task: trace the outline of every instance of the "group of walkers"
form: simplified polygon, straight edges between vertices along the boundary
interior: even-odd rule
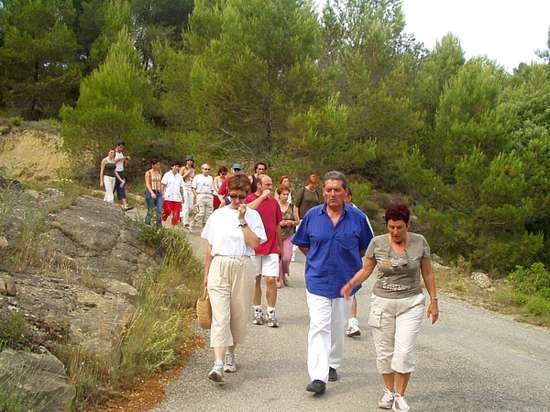
[[[343,366],[345,335],[358,336],[361,332],[357,319],[357,301],[354,296],[365,280],[372,274],[376,276],[368,318],[376,353],[376,364],[384,385],[378,407],[400,412],[410,410],[405,395],[410,376],[415,369],[415,345],[425,314],[435,323],[439,315],[437,295],[428,244],[423,236],[409,231],[410,210],[402,203],[391,204],[385,211],[384,216],[388,233],[375,237],[367,216],[353,204],[351,191],[343,174],[335,171],[327,173],[324,178],[321,197],[318,177],[311,174],[303,188],[293,192],[288,175],[281,177],[276,190],[264,162],[255,163],[253,175],[245,175],[240,163],[233,163],[230,176],[226,167],[220,167],[216,176],[211,176],[209,164],[201,164],[200,173],[195,173],[193,156],[188,155],[183,164],[172,162],[170,170],[162,175],[159,159],[152,159],[150,169],[145,172],[145,197],[148,210],[144,223],[151,224],[154,213],[159,226],[171,216],[171,225],[189,228],[203,226],[201,237],[207,241],[204,277],[212,308],[210,343],[214,353],[214,363],[207,376],[209,380],[223,385],[224,374],[237,372],[236,346],[244,341],[250,314],[254,325],[280,326],[276,313],[277,291],[288,284],[291,263],[298,248],[305,257],[306,299],[310,317],[308,337],[307,369],[311,380],[305,390],[319,396],[325,393],[327,383],[339,380],[338,370]],[[118,142],[101,164],[100,180],[105,189],[105,201],[113,201],[113,191],[117,192],[126,211],[124,166],[130,160],[123,154],[124,142]],[[428,305],[421,286],[422,277],[429,296]],[[262,306],[262,287],[265,283],[266,308]]]
[[[279,326],[275,311],[277,292],[276,278],[289,263],[283,258],[278,261],[278,255],[291,255],[292,244],[298,247],[305,256],[306,299],[310,316],[308,339],[307,365],[310,381],[305,390],[318,396],[325,393],[327,383],[339,380],[338,370],[343,366],[346,322],[352,312],[352,298],[365,280],[374,272],[376,277],[368,320],[376,353],[376,364],[384,385],[378,404],[380,408],[401,412],[410,410],[405,394],[411,373],[415,371],[415,352],[416,340],[426,313],[434,324],[439,316],[437,295],[431,263],[430,248],[422,235],[409,232],[410,211],[406,205],[399,203],[392,204],[384,211],[388,234],[375,236],[366,215],[353,205],[345,175],[336,171],[327,173],[324,178],[322,204],[317,188],[317,178],[311,175],[307,188],[296,195],[296,206],[289,201],[290,190],[283,183],[277,190],[278,202],[273,193],[273,183],[264,169],[250,178],[237,173],[225,181],[230,202],[228,206],[217,209],[207,221],[202,236],[208,243],[205,261],[204,285],[208,288],[212,309],[211,340],[215,361],[207,376],[212,382],[224,383],[224,374],[237,372],[236,346],[244,341],[251,300],[253,309],[253,325]],[[261,278],[266,282],[267,312],[263,311],[261,304]],[[421,276],[427,289],[430,301],[428,305],[421,286]],[[299,208],[307,197],[309,204],[305,213]],[[279,276],[279,281],[284,283],[286,278]],[[298,207],[297,216],[292,209]],[[250,191],[254,182],[256,190]]]

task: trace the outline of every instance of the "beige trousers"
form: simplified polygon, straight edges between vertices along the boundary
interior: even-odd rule
[[[212,321],[210,333],[210,347],[227,347],[244,341],[254,286],[254,278],[249,256],[230,257],[226,256],[214,256],[209,269],[207,286],[212,308]]]
[[[209,194],[197,194],[196,200],[198,208],[198,212],[195,216],[193,221],[193,225],[204,226],[204,225],[213,211],[213,196]]]
[[[387,374],[395,372],[402,373],[409,373],[415,371],[416,355],[416,340],[425,316],[425,297],[422,293],[414,296],[400,299],[390,299],[373,296],[370,309],[368,323],[371,328],[377,357],[377,369],[380,374]]]

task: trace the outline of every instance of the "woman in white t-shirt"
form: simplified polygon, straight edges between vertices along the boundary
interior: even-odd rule
[[[208,241],[205,263],[204,286],[207,287],[212,308],[212,321],[210,333],[210,344],[214,352],[215,362],[208,375],[208,379],[219,384],[224,384],[224,372],[236,372],[235,349],[238,343],[242,343],[246,334],[247,317],[251,303],[255,279],[251,265],[250,256],[254,255],[254,249],[267,239],[262,221],[258,212],[245,206],[244,202],[251,184],[245,175],[229,177],[228,188],[231,203],[214,211],[207,221],[201,236]]]

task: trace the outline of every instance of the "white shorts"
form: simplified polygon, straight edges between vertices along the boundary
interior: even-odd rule
[[[264,255],[251,256],[252,263],[255,269],[255,274],[257,275],[261,274],[262,276],[271,277],[279,277],[279,255],[275,253],[274,254]]]

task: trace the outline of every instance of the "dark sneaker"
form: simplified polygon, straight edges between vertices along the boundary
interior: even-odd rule
[[[332,382],[333,382],[338,380],[338,376],[337,372],[335,368],[329,367],[329,371],[328,380]]]
[[[306,390],[306,391],[314,393],[317,395],[321,395],[325,393],[326,387],[326,383],[320,380],[315,380],[313,381],[307,385]]]
[[[135,208],[132,206],[128,206],[128,205],[124,207],[123,206],[123,211],[129,211],[131,210]]]

